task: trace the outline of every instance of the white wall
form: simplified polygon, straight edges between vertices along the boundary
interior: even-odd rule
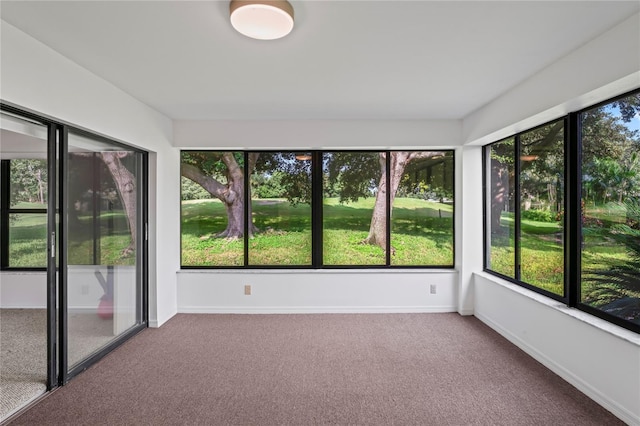
[[[457,154],[460,165],[455,168],[462,171],[456,177],[458,185],[456,190],[460,195],[456,201],[456,229],[457,243],[456,247],[457,257],[456,268],[459,272],[459,287],[458,312],[463,315],[470,315],[474,313],[472,276],[473,272],[482,270],[483,230],[482,196],[483,192],[482,179],[482,148],[477,146],[464,146]]]
[[[148,107],[111,84],[103,80],[2,20],[1,25],[1,53],[0,94],[2,101],[153,152],[150,158],[150,263],[150,324],[160,325],[176,313],[176,283],[175,272],[178,268],[179,249],[178,238],[179,208],[179,152],[171,147],[172,131],[172,121]]]
[[[47,279],[46,272],[34,271],[3,271],[0,275],[0,308],[13,308],[46,309],[47,303]],[[100,270],[101,267],[86,266],[74,267],[68,278],[68,306],[73,309],[88,310],[95,309],[104,292],[94,275],[94,270]]]
[[[20,308],[39,309],[46,308],[47,302],[46,272],[15,272],[3,271],[0,275],[0,308]]]
[[[461,120],[304,120],[290,121],[286,120],[274,121],[239,120],[195,121],[177,120],[174,124],[174,145],[181,148],[254,149],[286,149],[291,148],[332,149],[413,149],[455,147],[461,145]]]
[[[562,304],[485,273],[474,274],[475,284],[475,315],[481,320],[617,416],[629,424],[640,425],[640,335],[621,328],[587,314],[566,307]]]
[[[304,313],[357,312],[451,312],[457,309],[457,273],[453,271],[411,271],[395,272],[370,270],[364,271],[353,270],[277,271],[273,270],[218,272],[189,270],[180,272],[178,276],[178,304],[180,312],[217,313]],[[244,295],[244,285],[251,285],[251,295]]]

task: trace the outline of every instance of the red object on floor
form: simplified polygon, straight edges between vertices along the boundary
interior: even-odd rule
[[[101,298],[98,306],[97,313],[99,317],[106,320],[107,319],[111,319],[113,316],[113,301],[109,299],[105,298]]]

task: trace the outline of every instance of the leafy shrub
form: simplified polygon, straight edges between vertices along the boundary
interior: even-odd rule
[[[272,198],[286,198],[287,190],[283,185],[282,181],[283,175],[281,172],[275,172],[269,175],[256,175],[252,176],[251,185],[252,183],[252,197],[263,199]]]
[[[613,225],[609,230],[608,237],[625,248],[627,258],[616,262],[611,262],[609,266],[587,271],[583,276],[583,281],[593,286],[591,291],[586,294],[585,301],[599,307],[605,311],[640,324],[640,284],[640,229],[634,227],[640,220],[640,199],[628,199],[624,204],[626,208],[626,223]],[[611,300],[615,301],[608,304],[602,305]]]
[[[208,199],[212,197],[203,187],[189,179],[182,177],[181,180],[181,199],[184,200]]]
[[[556,215],[549,210],[529,209],[531,210],[522,210],[521,215],[522,219],[541,222],[552,222],[556,221]]]

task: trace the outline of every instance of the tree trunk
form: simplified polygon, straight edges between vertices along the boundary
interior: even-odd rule
[[[491,180],[492,184],[491,209],[491,233],[495,234],[501,232],[501,215],[508,198],[508,188],[509,184],[508,169],[498,161],[491,159],[491,170],[492,176]]]
[[[42,170],[37,168],[36,177],[38,183],[39,195],[39,201],[42,205],[43,204],[45,203],[44,198],[44,184],[42,178]]]
[[[386,157],[385,153],[380,153],[379,158],[381,173],[381,177],[379,181],[370,227],[369,234],[361,243],[365,244],[377,245],[386,251],[386,196],[387,192],[386,177]]]
[[[386,251],[387,241],[386,219],[387,215],[386,208],[387,185],[386,176],[386,153],[380,153],[379,158],[381,172],[381,176],[378,187],[369,233],[367,237],[363,242],[365,244],[377,245]],[[391,217],[395,196],[406,167],[413,158],[423,158],[440,154],[436,153],[391,152],[390,157],[390,206],[389,217]],[[391,252],[392,254],[396,251],[392,246]]]
[[[222,201],[224,202],[227,214],[227,227],[221,232],[214,235],[214,237],[225,238],[232,240],[243,237],[244,233],[244,181],[244,177],[238,178],[231,180],[228,185],[228,196]]]
[[[107,151],[101,153],[101,157],[111,174],[113,178],[127,217],[131,238],[129,246],[122,251],[122,256],[127,256],[135,252],[136,245],[137,203],[136,178],[121,162],[120,158],[128,155],[128,152],[123,152]]]

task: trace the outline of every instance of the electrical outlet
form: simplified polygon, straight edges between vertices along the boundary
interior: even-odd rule
[[[247,295],[251,295],[251,285],[245,285],[244,288],[244,294]]]
[[[435,284],[431,284],[430,287],[430,294],[436,294],[437,290],[437,286]]]
[[[89,285],[85,284],[82,284],[80,288],[80,294],[83,295],[88,295],[89,293]]]

